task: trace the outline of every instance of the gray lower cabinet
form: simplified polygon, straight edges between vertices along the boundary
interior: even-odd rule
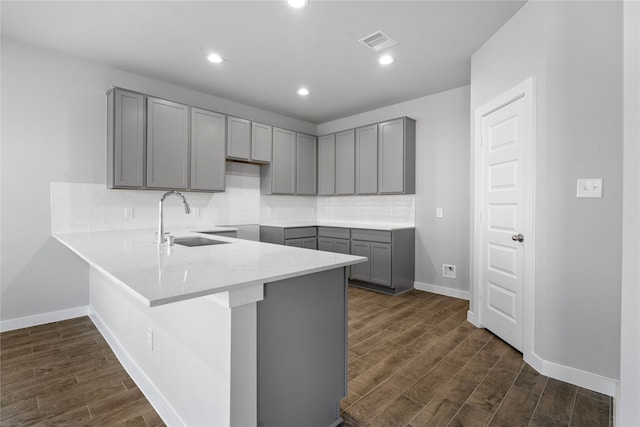
[[[352,265],[350,279],[357,285],[389,294],[397,294],[413,288],[415,263],[415,229],[404,229],[388,231],[361,229],[351,229],[351,254],[368,257],[368,262]]]
[[[336,134],[335,179],[335,195],[351,195],[355,194],[355,130],[349,130]]]
[[[107,135],[108,144],[107,183],[109,188],[142,188],[144,184],[144,140],[145,132],[144,95],[119,89],[113,89],[108,92],[107,97],[108,104]]]
[[[227,118],[227,158],[242,160],[249,160],[251,152],[251,122],[245,119],[229,116]]]
[[[190,189],[198,191],[225,191],[225,116],[221,114],[196,108],[191,108],[191,117],[190,149],[191,153],[190,174]]]
[[[378,124],[378,193],[383,194],[410,194],[415,193],[415,120],[405,117],[398,119]]]
[[[296,194],[301,195],[316,195],[317,191],[316,180],[317,176],[316,172],[317,164],[317,137],[298,133],[296,135]]]
[[[188,189],[189,175],[189,106],[157,98],[147,97],[147,161],[146,165],[147,177],[146,187],[150,188],[165,189]]]
[[[376,194],[378,191],[378,183],[377,185],[378,173],[377,169],[378,163],[378,129],[377,125],[372,125],[356,129],[355,134],[355,186],[356,194],[360,195],[367,194]]]
[[[330,196],[334,195],[336,191],[335,186],[335,182],[336,172],[335,168],[336,158],[336,143],[335,134],[318,137],[318,195],[325,196]]]
[[[271,162],[272,150],[272,126],[254,122],[251,123],[251,159],[252,161],[268,163]]]
[[[344,239],[339,239],[324,237],[318,237],[318,250],[337,253],[350,254],[350,240]]]
[[[301,238],[287,239],[286,238],[285,243],[286,246],[290,246],[311,249],[317,249],[317,241],[316,237],[309,237],[305,238]]]

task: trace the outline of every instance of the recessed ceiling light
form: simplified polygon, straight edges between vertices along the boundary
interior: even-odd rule
[[[220,63],[224,62],[224,58],[223,58],[218,54],[215,53],[211,53],[207,58],[210,62],[215,63]]]
[[[303,8],[307,6],[308,4],[308,0],[287,0],[287,4],[291,7],[296,8]]]
[[[393,56],[389,55],[383,55],[378,59],[379,64],[386,65],[392,64],[395,60]]]
[[[306,96],[309,95],[310,92],[309,91],[307,88],[301,87],[297,92],[298,94],[302,96]]]

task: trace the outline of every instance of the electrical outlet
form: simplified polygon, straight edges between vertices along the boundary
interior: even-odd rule
[[[132,207],[125,207],[124,210],[124,218],[127,219],[132,219],[134,216],[134,208]]]
[[[191,210],[193,216],[195,217],[199,217],[200,215],[200,208],[198,207],[192,207]]]
[[[602,198],[602,192],[603,180],[600,178],[594,178],[590,179],[577,179],[577,197],[584,198]]]
[[[443,209],[441,208],[437,208],[436,211],[436,217],[438,218],[442,218],[443,216]]]
[[[456,267],[455,265],[443,264],[442,267],[442,277],[447,278],[455,279],[456,277]]]
[[[147,343],[151,352],[154,348],[154,344],[153,329],[149,327],[148,329],[147,327]]]

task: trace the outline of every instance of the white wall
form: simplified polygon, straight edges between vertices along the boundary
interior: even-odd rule
[[[611,379],[619,379],[621,250],[622,88],[622,2],[529,2],[472,56],[471,111],[532,75],[536,80],[536,211],[535,218],[536,266],[535,331],[534,352],[547,362]],[[604,195],[603,199],[576,199],[576,178],[604,178]]]
[[[624,169],[623,184],[624,188],[623,217],[623,258],[621,312],[621,345],[620,394],[615,406],[617,410],[616,419],[617,425],[627,427],[640,426],[640,349],[640,267],[640,193],[640,2],[624,2]]]
[[[469,86],[401,103],[319,125],[317,134],[321,135],[349,129],[406,115],[416,120],[416,196],[404,196],[406,200],[392,196],[384,200],[375,200],[383,196],[374,196],[329,200],[319,197],[319,215],[331,216],[325,210],[338,203],[341,209],[348,209],[351,203],[352,212],[365,212],[362,207],[372,203],[383,206],[387,202],[391,203],[387,211],[391,214],[394,204],[398,206],[399,214],[406,209],[411,197],[415,197],[416,261],[416,286],[426,290],[434,290],[468,299],[469,283],[469,125]],[[442,279],[442,263],[457,265],[457,279]],[[443,208],[443,218],[436,218],[436,208]],[[406,218],[395,222],[410,221]]]
[[[137,75],[8,40],[2,38],[1,89],[2,130],[1,186],[1,254],[0,267],[1,289],[0,320],[13,319],[88,305],[88,267],[51,237],[51,216],[50,199],[51,183],[106,184],[106,91],[112,86],[118,86],[201,107],[312,134],[316,132],[315,125]],[[141,216],[151,202],[146,192],[122,193],[104,190],[103,199],[141,208]],[[230,211],[222,214],[213,205],[212,218],[230,223],[247,220],[246,216],[239,218]],[[257,169],[235,168],[230,179],[231,183],[242,174],[258,178]],[[94,211],[101,220],[111,223],[121,220],[120,214],[104,212]],[[217,199],[236,200],[232,195],[208,196],[215,206]],[[255,217],[260,205],[259,192],[254,193]],[[189,195],[194,202],[202,197]],[[189,219],[178,215],[176,221]]]

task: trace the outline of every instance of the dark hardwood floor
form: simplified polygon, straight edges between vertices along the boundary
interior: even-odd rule
[[[341,404],[346,426],[511,426],[610,426],[612,404],[609,397],[539,375],[523,362],[520,354],[488,332],[474,327],[466,321],[467,301],[416,291],[393,297],[349,287],[349,395]],[[162,426],[162,421],[127,374],[88,317],[74,319],[0,334],[0,426],[51,425],[99,425]]]
[[[0,426],[90,426],[116,425],[131,426],[163,426],[163,422],[122,367],[106,342],[87,316],[75,319],[7,332],[0,334]]]
[[[349,287],[349,394],[341,404],[345,426],[410,426],[414,427],[429,426],[610,426],[612,403],[610,397],[543,376],[523,362],[521,354],[484,329],[478,329],[465,320],[469,302],[415,290],[396,297],[391,297]]]

